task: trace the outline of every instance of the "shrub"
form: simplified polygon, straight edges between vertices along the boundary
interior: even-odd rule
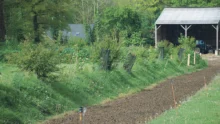
[[[68,46],[72,46],[70,47],[74,46],[80,49],[81,48],[85,47],[87,44],[87,42],[81,38],[75,37],[70,37],[70,39],[68,41]]]
[[[185,37],[181,35],[178,40],[179,44],[180,42],[180,47],[183,48],[188,52],[194,50],[196,46],[195,38],[193,37],[189,37],[185,38]]]
[[[132,34],[131,35],[129,38],[125,36],[124,44],[127,46],[132,45],[137,45],[135,46],[143,45],[145,41],[144,40],[141,36],[141,32],[135,32]]]
[[[172,54],[172,50],[174,46],[172,43],[166,40],[159,42],[158,47],[163,47],[164,49],[164,56],[167,57],[171,55]]]
[[[20,51],[7,56],[7,59],[11,62],[16,64],[21,68],[28,71],[35,72],[37,76],[37,77],[42,79],[44,78],[48,78],[49,74],[58,70],[57,66],[56,66],[59,62],[56,55],[57,55],[57,51],[55,48],[54,44],[50,42],[46,42],[37,44],[33,44],[29,42],[25,42],[20,44]]]
[[[102,49],[105,50],[110,50],[110,60],[109,60],[111,64],[111,65],[115,66],[117,66],[113,64],[118,64],[116,63],[118,59],[119,61],[120,53],[121,43],[116,41],[116,40],[106,37],[102,39],[104,40],[100,42],[95,42],[92,47],[92,49],[91,56],[90,56],[94,63],[95,62],[100,62],[101,55]]]
[[[64,45],[60,46],[59,47],[60,51],[59,55],[62,63],[76,63],[84,61],[87,61],[88,57],[89,59],[90,52],[89,45],[88,47],[87,42],[80,38],[75,37],[71,37],[68,41],[68,43]]]
[[[127,57],[129,54],[130,53],[136,56],[136,60],[135,63],[138,62],[136,63],[143,62],[149,55],[147,47],[141,46],[132,46],[134,45],[128,47],[128,48],[126,47],[125,46],[122,52],[124,54],[119,58],[121,58],[120,60],[124,62],[128,61],[127,60]]]
[[[151,46],[150,46],[148,50],[149,55],[148,58],[149,61],[153,61],[157,59],[155,58],[157,58],[159,54],[158,50]]]

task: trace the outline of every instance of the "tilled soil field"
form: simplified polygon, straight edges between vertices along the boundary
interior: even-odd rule
[[[204,87],[205,82],[209,83],[215,76],[216,74],[220,72],[220,58],[212,55],[207,55],[203,57],[209,60],[209,67],[203,70],[189,74],[176,77],[164,81],[158,85],[151,89],[146,89],[139,93],[122,98],[100,105],[89,107],[87,109],[84,120],[84,124],[135,124],[144,123],[156,117],[165,111],[174,107],[174,103],[172,90],[171,81],[172,79],[175,93],[175,97],[177,104],[181,104],[181,102],[186,101],[188,97],[193,95],[199,90]],[[79,113],[75,112],[67,114],[62,118],[58,118],[49,120],[44,124],[82,124],[79,120]]]

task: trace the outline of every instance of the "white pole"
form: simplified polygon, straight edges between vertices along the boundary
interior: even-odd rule
[[[157,43],[158,45],[157,38],[157,25],[155,23],[155,48],[157,48]]]
[[[196,52],[194,52],[194,66],[196,63]]]
[[[188,57],[187,66],[190,66],[190,54],[188,54]]]
[[[216,46],[215,55],[218,55],[219,48],[218,45],[219,34],[218,36],[219,30],[219,26],[218,23],[216,27],[213,25],[212,24],[213,28],[217,29],[216,30]]]
[[[217,47],[216,45],[217,53],[218,56],[219,47],[218,44],[219,35],[218,37],[219,29],[219,25],[217,25],[216,28],[216,43]]]

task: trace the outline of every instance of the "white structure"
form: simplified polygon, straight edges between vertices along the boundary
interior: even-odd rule
[[[218,55],[219,45],[219,33],[220,15],[220,8],[218,7],[216,8],[165,8],[157,20],[155,24],[155,45],[157,48],[158,40],[158,30],[165,25],[178,25],[184,30],[185,36],[186,38],[188,35],[188,30],[194,25],[209,25],[213,27],[216,31],[216,45],[215,54]]]

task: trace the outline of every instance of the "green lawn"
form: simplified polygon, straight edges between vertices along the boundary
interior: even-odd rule
[[[209,84],[207,88],[204,88],[200,91],[197,94],[181,105],[176,109],[170,110],[166,112],[154,120],[149,123],[150,124],[220,124],[220,76],[217,76],[210,85]]]

